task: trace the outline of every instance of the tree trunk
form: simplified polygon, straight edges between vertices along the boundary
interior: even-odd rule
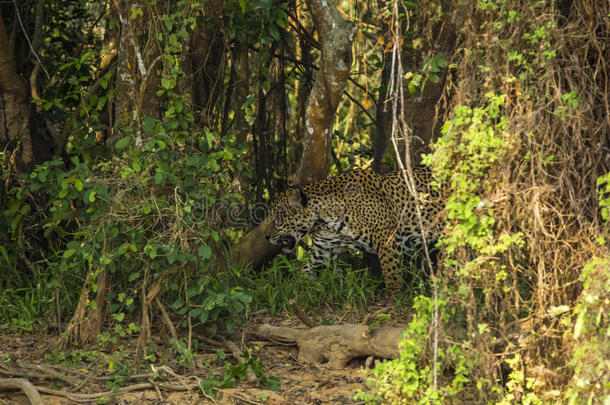
[[[111,5],[112,11],[117,18],[120,31],[118,43],[118,60],[115,105],[115,118],[123,125],[136,122],[145,117],[158,117],[160,113],[160,102],[155,92],[159,89],[160,80],[159,73],[161,60],[158,46],[153,43],[156,41],[148,41],[140,38],[147,37],[153,23],[150,6],[143,6],[143,15],[131,16],[131,2],[126,0],[112,0]],[[115,125],[109,137],[110,142],[122,137],[121,128]]]
[[[313,87],[306,110],[305,143],[303,154],[300,165],[296,173],[296,184],[304,184],[326,177],[330,166],[332,131],[332,126],[337,107],[348,79],[352,60],[352,52],[351,45],[356,32],[355,26],[350,22],[343,19],[334,4],[329,4],[324,0],[307,0],[307,5],[311,13],[320,41],[321,49],[320,68],[316,73]]]
[[[428,151],[430,143],[440,135],[441,124],[443,111],[439,104],[445,88],[447,69],[442,69],[438,74],[439,80],[436,84],[428,79],[422,91],[415,94],[407,93],[405,103],[405,117],[409,126],[413,132],[414,138],[411,147],[412,157],[417,164],[420,160],[420,154]],[[452,11],[453,6],[452,2],[441,2],[443,11],[440,21],[433,27],[432,34],[434,43],[438,44],[435,48],[436,55],[441,55],[450,61],[454,52],[456,43],[455,25],[452,20],[453,16]],[[415,72],[421,68],[420,54],[406,59],[406,70]]]
[[[219,24],[225,4],[224,0],[212,0],[205,3],[205,16],[198,19],[197,24],[192,36],[192,61],[191,66],[193,77],[193,100],[194,108],[201,111],[199,124],[203,127],[215,128],[217,117],[221,114],[215,114],[214,110],[223,85],[221,66],[224,58],[224,41],[222,32]]]
[[[380,89],[376,105],[375,139],[374,140],[374,154],[372,166],[373,170],[377,172],[381,172],[385,171],[384,161],[387,153],[391,152],[391,148],[388,147],[390,143],[390,138],[389,133],[392,128],[389,128],[391,104],[387,99],[387,92],[389,87],[391,71],[391,54],[384,45],[383,56],[383,66],[381,74],[381,78]],[[389,26],[389,21],[380,21],[384,36],[384,44],[389,44],[392,36]]]
[[[305,145],[302,157],[296,174],[295,183],[300,184],[308,183],[326,177],[330,166],[332,131],[332,126],[339,101],[348,79],[352,60],[351,44],[357,30],[351,22],[344,20],[332,2],[323,0],[308,0],[307,5],[311,13],[320,40],[321,48],[320,69],[316,74],[313,88],[306,108]],[[265,239],[272,225],[269,221],[263,221],[259,226],[247,234],[238,243],[234,253],[233,262],[250,263],[255,267],[279,253],[278,247],[270,245]]]
[[[0,150],[6,152],[13,159],[13,164],[18,167],[32,163],[34,158],[29,124],[30,110],[28,92],[24,82],[17,72],[15,60],[1,16],[0,17]]]
[[[161,60],[158,47],[144,38],[154,23],[151,6],[143,6],[143,13],[134,17],[131,14],[132,3],[126,0],[114,0],[110,3],[111,11],[117,18],[119,34],[117,56],[118,60],[115,105],[115,119],[108,140],[112,142],[123,136],[122,127],[133,123],[138,127],[138,122],[145,117],[160,117],[160,99],[155,95],[160,86],[160,78],[158,72]],[[107,270],[103,268],[96,276],[97,283],[96,306],[86,305],[91,289],[87,282],[81,293],[78,306],[65,331],[64,347],[88,345],[96,342],[98,335],[101,331],[106,297],[109,291],[109,286]],[[141,139],[142,135],[138,130],[137,137]],[[88,273],[87,280],[91,277]]]
[[[103,269],[96,277],[97,289],[97,293],[94,307],[89,304],[89,295],[92,289],[91,284],[92,274],[94,270],[90,269],[87,274],[85,284],[82,289],[77,307],[60,341],[60,347],[64,350],[74,347],[81,347],[96,343],[101,330],[107,292],[107,272]]]
[[[444,93],[447,68],[438,73],[439,80],[437,84],[427,79],[423,90],[418,90],[415,94],[407,93],[404,113],[408,126],[413,130],[413,135],[411,149],[413,162],[420,162],[420,154],[427,151],[430,144],[440,133],[440,124],[443,111],[439,103]],[[395,157],[389,133],[392,129],[387,127],[391,121],[389,115],[391,104],[385,100],[390,77],[391,57],[391,52],[384,52],[384,66],[382,71],[381,88],[377,105],[376,132],[373,168],[377,171],[384,171],[388,169],[383,162],[386,158],[393,161]],[[450,61],[455,49],[456,44],[455,25],[452,20],[452,2],[441,2],[443,12],[439,21],[433,28],[429,34],[419,33],[416,37],[423,37],[430,36],[429,41],[435,43],[435,54],[441,55]],[[403,58],[404,65],[406,70],[414,73],[422,71],[422,53],[416,52]],[[379,22],[384,34],[384,44],[390,44],[392,40],[391,27],[384,21]],[[404,143],[400,140],[399,147],[403,151]]]

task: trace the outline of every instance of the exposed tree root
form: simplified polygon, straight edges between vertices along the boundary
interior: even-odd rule
[[[127,377],[132,380],[143,379],[150,380],[162,372],[166,375],[173,378],[173,382],[138,382],[122,387],[115,391],[110,391],[90,393],[79,393],[53,389],[41,386],[36,386],[24,378],[0,378],[0,390],[14,388],[20,388],[25,394],[32,405],[43,405],[39,392],[65,398],[78,403],[90,403],[102,398],[108,398],[134,391],[152,389],[158,389],[166,391],[188,391],[195,390],[200,391],[200,379],[195,376],[178,376],[168,366],[158,368],[154,373]],[[9,375],[23,375],[27,374],[38,379],[57,379],[65,381],[77,389],[91,381],[108,380],[112,377],[97,377],[84,375],[82,379],[71,374],[81,374],[68,368],[46,365],[33,365],[18,361],[16,364],[17,368],[0,363],[0,374]],[[63,375],[58,370],[63,371],[69,375]]]
[[[0,390],[8,388],[17,388],[22,390],[28,398],[32,405],[43,405],[42,400],[36,387],[35,387],[27,380],[23,378],[0,378]]]

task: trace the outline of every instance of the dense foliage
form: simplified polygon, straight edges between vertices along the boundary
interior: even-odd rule
[[[65,348],[85,344],[106,345],[128,335],[138,336],[138,350],[144,359],[155,321],[173,319],[188,337],[172,336],[173,353],[187,366],[197,345],[190,332],[198,327],[208,333],[233,332],[246,322],[249,311],[262,309],[275,316],[294,297],[306,310],[326,305],[362,308],[380,296],[381,288],[371,272],[348,270],[363,267],[357,257],[349,265],[336,263],[316,281],[298,274],[303,250],[295,260],[278,257],[262,273],[239,263],[232,256],[236,241],[265,218],[269,200],[292,182],[308,138],[307,101],[321,63],[319,30],[315,30],[308,4],[279,0],[150,0],[131,5],[123,1],[28,0],[0,3],[1,76],[16,78],[27,91],[13,103],[6,81],[0,80],[0,112],[27,111],[20,137],[10,138],[13,122],[6,120],[0,141],[0,329],[12,332],[42,329],[65,334]],[[608,134],[608,7],[591,0],[564,2],[492,0],[448,3],[424,1],[400,3],[397,20],[392,20],[392,2],[337,2],[342,14],[356,24],[351,75],[334,118],[331,174],[355,167],[393,168],[396,160],[390,141],[391,48],[398,43],[407,70],[404,118],[414,133],[404,135],[413,159],[433,168],[436,186],[446,191],[446,226],[438,247],[438,303],[423,295],[430,290],[420,271],[402,302],[415,303],[398,359],[376,367],[371,380],[372,391],[358,394],[367,401],[396,403],[497,402],[501,403],[602,402],[610,397],[609,323],[610,259],[610,138]],[[252,367],[270,387],[278,388],[276,380],[262,376],[260,361],[253,355],[236,367],[228,364],[222,378],[206,381],[205,393],[228,386]],[[434,311],[440,312],[440,342],[431,341]]]

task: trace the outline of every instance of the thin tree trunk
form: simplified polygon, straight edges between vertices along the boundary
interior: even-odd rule
[[[111,142],[123,136],[122,126],[135,124],[136,129],[139,121],[145,117],[160,117],[160,100],[156,93],[160,86],[160,77],[158,73],[161,60],[158,47],[151,42],[143,40],[141,34],[152,31],[154,23],[152,6],[144,7],[142,15],[131,18],[131,2],[124,0],[112,0],[109,11],[117,17],[119,33],[117,55],[118,60],[115,104],[116,122],[112,123],[112,132],[107,139]],[[86,284],[81,293],[78,306],[69,323],[65,333],[64,347],[85,345],[95,343],[102,326],[106,297],[109,292],[108,270],[104,268],[97,275],[97,288],[94,308],[85,304],[92,289]],[[143,135],[139,130],[136,135],[140,140]],[[149,330],[141,330],[144,335]]]
[[[332,139],[332,127],[337,107],[348,78],[352,62],[352,50],[351,45],[356,32],[355,26],[341,16],[334,3],[327,0],[308,0],[307,5],[312,15],[320,39],[321,51],[320,70],[315,74],[314,85],[307,104],[305,130],[305,146],[295,180],[296,184],[302,184],[326,177],[330,166]],[[235,249],[233,261],[241,263],[250,263],[256,267],[276,255],[280,250],[275,246],[270,245],[264,238],[269,232],[273,224],[269,221],[264,221],[239,241]]]
[[[330,166],[332,142],[332,126],[337,107],[348,79],[352,61],[352,52],[351,45],[356,32],[355,26],[350,22],[343,19],[335,5],[325,0],[307,0],[307,6],[312,14],[314,23],[320,40],[321,50],[321,57],[320,68],[316,73],[306,112],[305,141],[303,156],[296,174],[296,184],[302,184],[326,177]]]
[[[383,164],[390,141],[388,134],[389,129],[388,127],[390,116],[390,103],[387,102],[387,92],[390,80],[391,70],[391,54],[384,49],[383,56],[383,66],[381,74],[381,78],[380,89],[376,105],[375,139],[374,140],[374,159],[372,165],[373,169],[377,172],[383,172]],[[391,42],[391,37],[388,23],[382,22],[382,30],[384,33],[384,44]]]
[[[151,6],[143,7],[143,15],[132,18],[130,14],[131,2],[124,0],[113,0],[111,4],[111,10],[117,17],[120,33],[118,44],[118,60],[115,105],[116,118],[122,125],[137,122],[146,117],[156,117],[160,115],[160,101],[156,94],[160,86],[160,77],[158,73],[161,60],[158,47],[154,45],[153,41],[144,41],[139,38],[145,33],[153,32],[153,23]],[[115,125],[109,137],[110,142],[120,137],[122,133],[119,127]]]
[[[34,159],[29,123],[30,111],[28,92],[24,82],[17,72],[16,63],[2,18],[0,18],[0,150],[8,152],[16,167],[32,163]]]
[[[201,127],[216,128],[216,118],[221,114],[214,114],[223,84],[221,65],[222,66],[225,52],[223,35],[219,24],[225,4],[224,0],[212,0],[205,3],[205,16],[198,19],[197,24],[192,36],[192,49],[193,95],[193,101],[195,108],[200,110],[200,123]]]

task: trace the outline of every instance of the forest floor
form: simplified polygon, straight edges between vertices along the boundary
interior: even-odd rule
[[[251,334],[246,333],[226,338],[235,342],[239,347],[242,340],[248,348],[257,347],[256,354],[260,360],[264,377],[278,377],[280,384],[280,392],[248,384],[245,379],[238,380],[233,387],[215,390],[215,398],[207,397],[196,383],[215,377],[221,379],[226,362],[236,363],[228,348],[202,342],[194,359],[194,367],[187,368],[167,363],[163,378],[159,380],[157,386],[139,389],[105,398],[107,402],[102,402],[97,398],[81,403],[140,404],[201,404],[205,403],[230,404],[357,404],[354,396],[358,390],[366,390],[367,372],[364,367],[365,359],[354,359],[344,368],[332,369],[319,365],[303,364],[297,361],[298,349],[295,345],[277,342],[264,341]],[[39,387],[86,395],[107,391],[108,377],[112,375],[107,356],[99,356],[93,361],[85,355],[69,362],[56,360],[58,336],[42,334],[0,334],[0,378],[8,378],[7,369],[27,371],[29,366],[34,364],[25,375],[39,390],[44,404],[53,405],[77,403],[70,399],[45,393]],[[278,316],[255,316],[250,318],[246,331],[264,323],[299,328],[306,327],[296,318],[286,314]],[[20,390],[0,390],[0,405],[17,404],[30,404],[27,398]],[[168,353],[169,341],[153,331],[153,345],[160,358]],[[347,323],[358,323],[362,321],[348,309],[342,314],[333,314],[334,324]],[[45,369],[47,374],[57,371],[72,378],[72,384],[49,375],[45,377]],[[162,382],[175,385],[191,385],[190,389],[179,389],[175,391],[163,387]],[[147,379],[131,380],[126,376],[123,387],[150,381]],[[227,360],[219,361],[216,354],[219,348],[227,352]],[[135,340],[122,342],[124,347],[135,347]],[[130,349],[123,349],[127,357],[132,357]],[[141,368],[137,373],[147,373]],[[397,323],[406,324],[403,319]],[[376,308],[368,308],[372,313]],[[132,360],[124,359],[124,364]],[[21,377],[17,374],[9,377]],[[198,336],[195,329],[193,335]]]

